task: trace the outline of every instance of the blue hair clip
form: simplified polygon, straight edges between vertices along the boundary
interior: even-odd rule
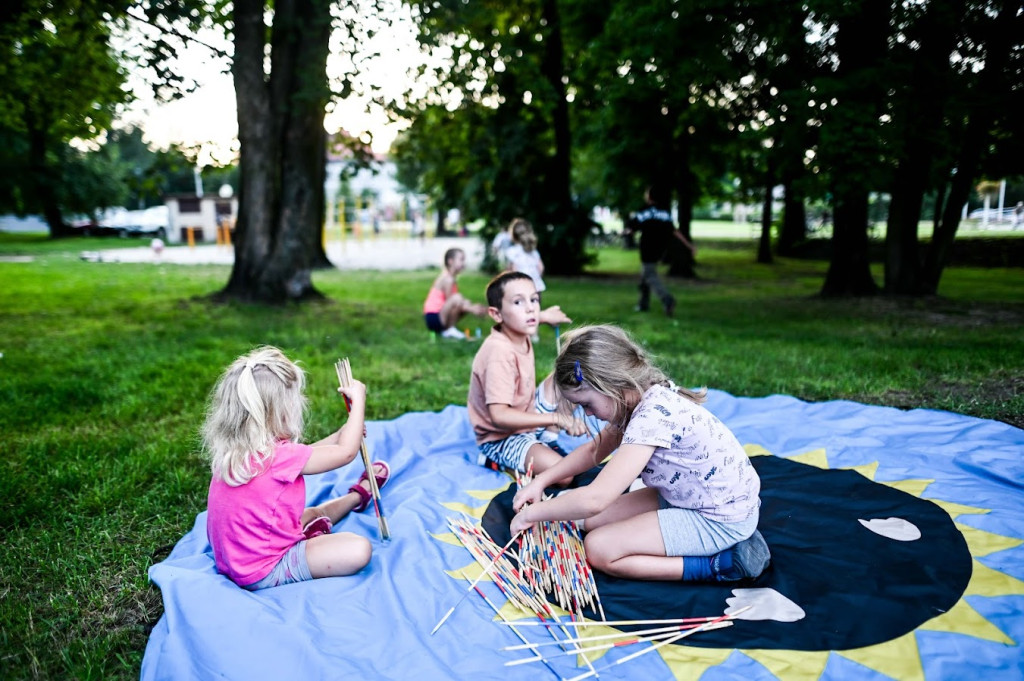
[[[579,360],[576,360],[574,367],[574,376],[577,381],[582,384],[584,380]]]

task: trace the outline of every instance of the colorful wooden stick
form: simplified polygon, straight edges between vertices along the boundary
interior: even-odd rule
[[[660,641],[654,643],[649,647],[621,658],[599,670],[592,670],[568,680],[569,681],[580,681],[585,678],[596,675],[600,671],[606,671],[619,664],[621,664],[658,649],[664,646],[699,632],[707,630],[716,623],[723,621],[733,619],[741,613],[753,606],[748,606],[732,613],[721,616],[694,629],[687,630]]]
[[[474,586],[475,591],[480,595],[487,604],[501,620],[504,624],[511,624],[511,622],[478,586]],[[560,679],[562,679],[561,675],[542,657],[536,647],[517,630],[511,629],[524,643],[526,647],[532,649],[545,665]],[[465,572],[460,570],[460,574],[469,582],[469,579]]]
[[[709,622],[718,618],[714,617],[695,617],[693,618],[659,619],[643,620],[588,621],[579,621],[567,623],[567,626],[579,627],[596,626],[616,626],[639,625],[651,625],[662,624],[667,625],[674,624],[697,623]],[[543,622],[523,621],[514,621],[509,623],[512,626],[543,626]]]
[[[571,650],[551,654],[549,657],[555,657],[578,654],[585,657],[585,654],[617,647],[622,647],[639,643],[660,641],[671,637],[676,638],[675,632],[680,628],[673,628],[673,632],[663,632],[658,634],[602,644],[585,648],[577,647]],[[504,663],[506,666],[515,666],[542,660],[547,661],[538,655],[534,658],[522,658]],[[728,627],[733,623],[724,621],[713,624],[709,623],[701,631],[708,631]],[[575,645],[576,641],[567,641]],[[696,626],[690,628],[696,630]]]
[[[370,491],[382,539],[390,540],[390,530],[383,511],[380,492],[371,460],[364,439],[360,439],[360,453],[366,471]],[[353,379],[348,358],[344,358],[335,363],[335,367],[340,387],[348,387]],[[350,411],[349,399],[345,399],[346,409]]]
[[[696,628],[701,625],[697,623],[684,624],[661,627],[640,631],[617,631],[610,634],[606,634],[567,639],[557,643],[570,643],[576,645],[583,642],[590,642],[617,638],[630,637],[638,638],[681,631],[688,629]],[[503,650],[510,651],[555,644],[557,642],[543,642],[527,646],[519,645],[505,646]],[[713,628],[720,628],[732,626],[732,621],[721,621]],[[622,645],[621,641],[616,645]]]
[[[433,635],[438,630],[451,615],[457,607],[472,591],[477,584],[494,566],[502,555],[520,536],[523,532],[519,532],[512,536],[508,543],[502,548],[492,561],[470,585],[460,598],[442,618],[435,626],[429,635]]]

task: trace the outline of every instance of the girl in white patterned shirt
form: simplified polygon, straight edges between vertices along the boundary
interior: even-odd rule
[[[543,520],[585,520],[585,546],[589,563],[603,572],[623,578],[657,580],[729,581],[759,577],[770,561],[769,549],[758,530],[760,480],[738,440],[724,424],[702,405],[706,391],[695,392],[674,385],[650,360],[645,351],[622,330],[609,324],[579,328],[565,335],[553,374],[564,410],[582,406],[586,413],[607,421],[609,425],[590,442],[579,447],[553,467],[541,473],[514,497],[513,534]],[[544,490],[553,483],[588,470],[615,453],[591,483],[543,501]],[[639,475],[645,486],[627,492]]]

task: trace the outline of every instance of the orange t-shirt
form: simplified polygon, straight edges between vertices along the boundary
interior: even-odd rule
[[[515,409],[530,413],[534,408],[536,385],[533,345],[528,338],[525,352],[517,349],[508,337],[493,327],[491,332],[480,347],[473,361],[467,404],[470,421],[473,426],[477,444],[498,441],[519,432],[530,432],[536,428],[526,428],[515,431],[504,430],[495,425],[490,416],[488,404],[507,404]]]
[[[447,299],[446,295],[442,289],[432,286],[424,303],[423,310],[423,314],[435,313],[439,313]],[[452,295],[458,293],[458,289],[457,284],[453,283],[452,288]]]

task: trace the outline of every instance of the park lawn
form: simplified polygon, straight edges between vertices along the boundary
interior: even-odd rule
[[[146,568],[164,558],[204,508],[209,472],[196,453],[207,392],[225,365],[257,344],[275,344],[303,363],[309,374],[308,436],[316,439],[342,423],[344,408],[335,391],[334,360],[349,356],[355,376],[368,384],[368,419],[391,419],[410,411],[432,411],[465,401],[469,368],[477,343],[434,342],[422,326],[421,303],[435,272],[317,272],[313,280],[329,301],[299,306],[212,305],[204,298],[227,282],[229,267],[88,263],[78,257],[81,250],[108,246],[103,241],[49,240],[0,234],[0,427],[3,431],[0,484],[0,526],[5,540],[0,566],[0,677],[9,678],[137,679],[149,629],[161,614],[160,592],[147,582]],[[773,266],[754,265],[752,243],[701,241],[697,281],[669,281],[679,301],[675,317],[635,312],[637,252],[602,249],[588,277],[549,278],[544,303],[562,305],[576,323],[617,322],[636,334],[678,382],[748,396],[784,393],[811,401],[840,399],[910,408],[943,409],[1023,425],[1024,408],[1024,270],[949,268],[936,299],[823,300],[817,296],[828,264],[818,261],[779,259]],[[554,330],[544,328],[537,349],[538,374],[554,359]],[[487,275],[467,272],[460,279],[460,290],[479,301]],[[463,326],[488,332],[485,321],[469,318]]]

